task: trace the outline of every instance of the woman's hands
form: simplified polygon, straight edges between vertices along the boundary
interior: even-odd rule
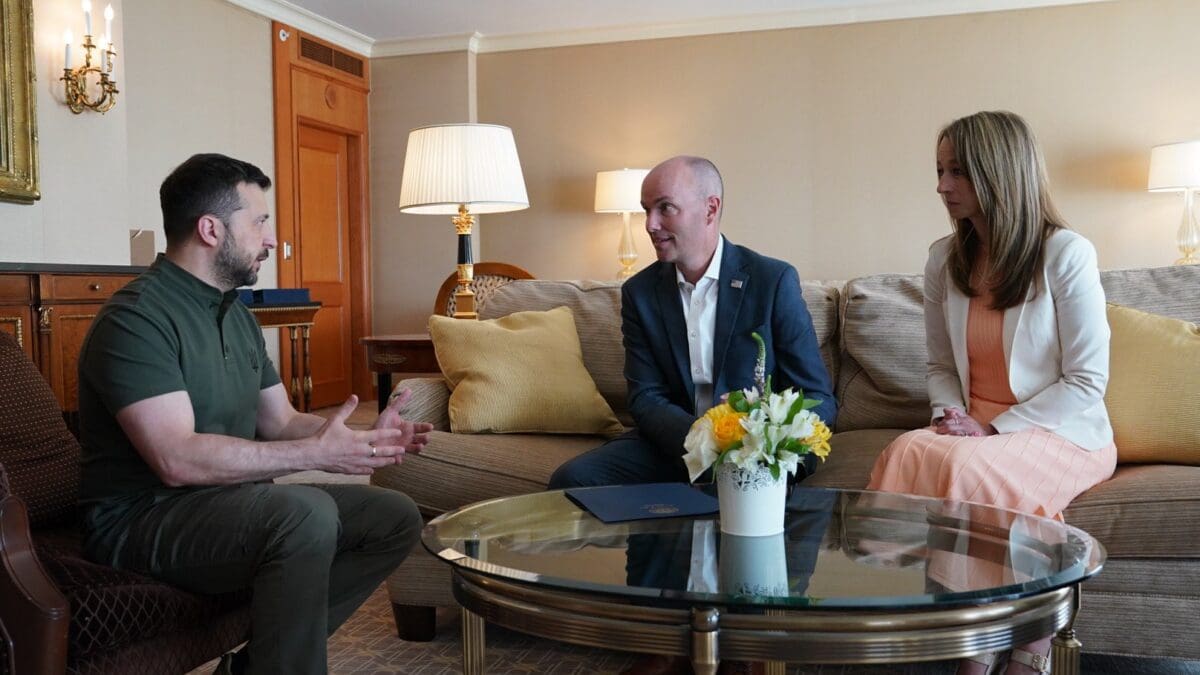
[[[953,407],[946,407],[944,411],[944,416],[934,421],[934,429],[936,433],[943,435],[981,437],[997,434],[995,428],[990,425],[984,426],[960,409]]]

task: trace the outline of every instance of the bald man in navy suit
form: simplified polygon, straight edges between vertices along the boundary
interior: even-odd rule
[[[776,391],[792,386],[822,403],[813,411],[832,428],[837,413],[830,377],[819,355],[818,344],[794,266],[731,243],[719,233],[724,190],[719,172],[709,160],[681,155],[662,162],[647,175],[642,185],[642,205],[646,212],[646,227],[658,260],[627,281],[622,288],[622,324],[629,405],[637,427],[629,432],[558,467],[548,487],[553,488],[688,480],[683,443],[691,424],[726,392],[752,387],[757,346],[750,334],[756,332],[764,338],[767,351],[766,370]],[[808,454],[799,474],[812,472],[815,458]]]

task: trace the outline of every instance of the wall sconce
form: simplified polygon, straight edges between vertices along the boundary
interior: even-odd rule
[[[630,213],[643,211],[640,200],[642,182],[650,170],[642,169],[623,169],[619,170],[597,172],[594,211],[598,213],[621,213],[623,218],[623,229],[617,252],[618,260],[622,266],[617,275],[617,279],[626,279],[633,275],[633,266],[639,257],[633,241],[630,224]]]
[[[71,60],[72,33],[69,29],[64,33],[65,48],[64,73],[61,79],[65,84],[66,103],[73,113],[80,114],[85,108],[104,114],[115,105],[118,90],[111,76],[116,54],[113,48],[111,27],[114,14],[111,4],[104,9],[105,33],[99,48],[99,66],[93,65],[93,50],[97,48],[92,39],[92,9],[91,0],[82,0],[85,23],[85,33],[83,38],[84,64],[72,69]],[[89,86],[88,77],[93,72],[99,77],[94,86]],[[89,94],[93,88],[96,92],[94,98]]]
[[[1182,254],[1181,258],[1175,261],[1176,265],[1200,263],[1200,231],[1194,206],[1194,193],[1200,186],[1200,140],[1156,146],[1152,149],[1148,185],[1148,191],[1167,191],[1184,192],[1185,205],[1177,235],[1177,245]]]

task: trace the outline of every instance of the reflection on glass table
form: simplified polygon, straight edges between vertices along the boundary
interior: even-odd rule
[[[874,492],[795,488],[789,497],[784,534],[769,537],[738,537],[720,534],[717,515],[604,524],[555,491],[500,499],[464,507],[430,522],[424,534],[425,546],[454,567],[456,596],[467,611],[527,632],[582,644],[690,655],[703,673],[705,659],[730,658],[773,661],[871,663],[949,658],[996,650],[1059,631],[1066,661],[1078,644],[1069,632],[1078,584],[1101,570],[1104,548],[1085,532],[1058,521],[972,504]],[[618,633],[677,622],[660,636],[630,641],[613,640]],[[558,625],[540,625],[552,611],[564,611]],[[482,625],[480,621],[476,658],[482,667]],[[713,655],[698,654],[697,644],[713,643]],[[543,613],[536,621],[524,615],[535,610]]]

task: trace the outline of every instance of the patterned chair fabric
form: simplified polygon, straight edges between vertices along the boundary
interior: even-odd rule
[[[496,290],[515,280],[535,278],[528,272],[517,266],[505,263],[489,262],[481,262],[473,264],[473,277],[469,287],[475,295],[475,312],[480,313]],[[454,293],[457,283],[457,272],[450,274],[444,281],[437,294],[433,313],[453,317],[456,310],[456,300]]]
[[[249,626],[248,593],[209,596],[193,594],[147,577],[90,562],[83,557],[76,504],[79,481],[80,445],[67,429],[48,384],[10,336],[0,335],[0,431],[0,512],[6,536],[0,544],[5,579],[0,579],[0,622],[13,641],[16,672],[60,672],[64,659],[67,673],[162,673],[187,671],[226,652],[245,639]],[[39,630],[36,623],[54,624],[61,612],[54,604],[64,599],[70,620],[65,635],[54,630]],[[31,603],[42,612],[30,611],[29,597],[18,597],[20,589],[40,585],[49,590]],[[22,638],[28,634],[46,638],[50,644],[31,644]],[[9,664],[9,654],[0,654],[0,663]],[[19,553],[32,549],[33,561]],[[58,659],[46,659],[47,653],[60,655]],[[24,535],[10,538],[13,530]],[[38,602],[49,596],[51,603]]]

